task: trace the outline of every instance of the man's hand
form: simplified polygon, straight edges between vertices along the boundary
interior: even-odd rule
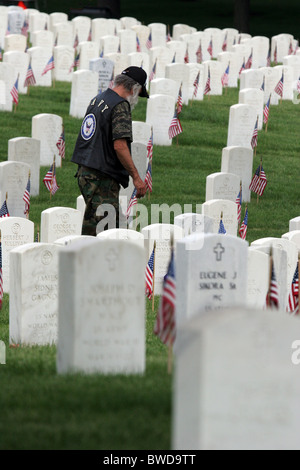
[[[147,190],[147,186],[146,185],[139,176],[135,178],[134,177],[133,182],[135,187],[137,191],[137,195],[136,193],[137,198],[141,198],[141,197],[145,196]]]

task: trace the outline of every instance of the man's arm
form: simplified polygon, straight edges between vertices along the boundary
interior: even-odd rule
[[[137,190],[137,198],[143,197],[146,194],[147,188],[146,184],[141,179],[132,159],[127,143],[126,139],[118,139],[114,141],[114,149],[120,162],[128,172],[131,177],[132,177],[134,186]]]

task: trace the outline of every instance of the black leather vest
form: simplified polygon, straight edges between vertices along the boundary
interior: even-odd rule
[[[113,147],[111,123],[111,114],[114,107],[121,102],[126,100],[110,89],[107,90],[93,98],[88,107],[76,142],[75,147],[71,161],[80,165],[95,169],[113,178],[125,188],[128,186],[129,179],[129,175],[127,171],[120,162]],[[127,143],[130,151],[130,142]]]

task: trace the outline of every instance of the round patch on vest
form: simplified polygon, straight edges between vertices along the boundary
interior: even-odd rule
[[[82,123],[81,130],[81,135],[84,140],[88,140],[92,138],[95,132],[96,128],[96,120],[94,114],[88,114],[84,119]]]

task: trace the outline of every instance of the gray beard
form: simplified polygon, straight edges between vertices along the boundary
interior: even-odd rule
[[[129,102],[131,109],[135,109],[134,108],[138,102],[138,94],[136,95],[130,95],[127,97],[127,101]]]

